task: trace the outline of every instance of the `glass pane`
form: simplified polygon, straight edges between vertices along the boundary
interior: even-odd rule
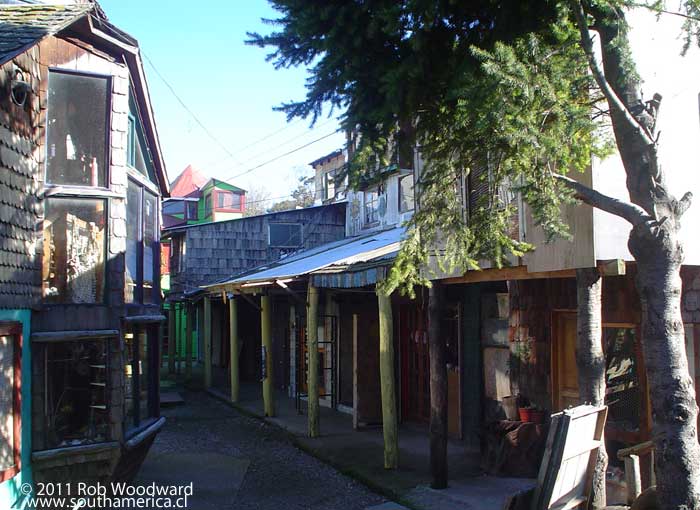
[[[47,414],[46,419],[47,443],[49,448],[87,444],[109,440],[109,398],[107,352],[107,340],[84,340],[83,341],[52,343],[46,345],[46,378],[45,385]]]
[[[137,339],[132,331],[124,334],[124,388],[125,410],[125,427],[127,430],[138,425],[138,422],[136,414],[137,398],[135,394],[135,379],[138,375],[134,373],[134,367],[137,345]]]
[[[0,471],[14,466],[14,445],[15,441],[14,434],[14,379],[15,337],[4,335],[0,337]]]
[[[163,202],[163,214],[184,214],[185,210],[185,202],[181,200],[169,200]]]
[[[604,328],[604,339],[606,363],[606,392],[605,403],[608,407],[608,424],[618,429],[629,431],[639,431],[641,409],[642,405],[635,345],[636,340],[635,330],[631,328]]]
[[[157,244],[158,240],[156,235],[157,231],[157,197],[147,192],[144,192],[144,202],[143,206],[144,224],[144,246],[143,269],[143,303],[151,303],[155,301],[154,295],[154,275],[155,263],[157,259]]]
[[[196,202],[187,202],[187,218],[188,220],[192,220],[197,219],[198,213],[198,203]]]
[[[413,179],[413,175],[408,175],[400,178],[399,183],[400,209],[401,212],[409,211],[414,209],[414,202]]]
[[[47,181],[53,184],[60,184],[105,187],[106,142],[107,136],[109,79],[105,77],[86,76],[55,72],[51,72],[49,80],[47,133]]]
[[[140,249],[141,237],[140,233],[141,217],[141,188],[129,180],[127,192],[127,229],[126,252],[125,297],[125,302],[131,303],[137,300],[138,296]]]
[[[42,289],[45,302],[58,303],[97,303],[103,300],[104,285],[105,217],[105,201],[101,199],[67,198],[47,198],[45,210],[42,276]]]

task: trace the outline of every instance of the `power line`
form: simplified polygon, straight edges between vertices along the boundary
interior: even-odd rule
[[[195,121],[210,138],[225,152],[233,159],[237,162],[237,160],[231,151],[217,138],[210,131],[197,116],[184,102],[178,95],[170,84],[161,73],[160,73],[151,60],[145,53],[141,53],[157,75],[163,82],[183,108],[188,112]]]
[[[323,140],[332,136],[341,131],[341,129],[339,128],[332,132],[314,140],[303,145],[295,148],[289,151],[264,162],[246,170],[245,171],[223,180],[225,182],[229,182],[232,180],[252,172],[260,168],[305,148],[313,144]]]

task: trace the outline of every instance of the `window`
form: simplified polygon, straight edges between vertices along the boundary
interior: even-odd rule
[[[168,215],[185,214],[185,202],[181,200],[168,200],[163,202],[163,213]]]
[[[134,302],[149,303],[157,302],[158,285],[154,284],[155,280],[158,244],[157,205],[157,197],[130,179],[127,191],[127,236],[126,259],[126,289],[125,302],[130,303]]]
[[[205,217],[207,217],[211,216],[212,212],[212,198],[211,194],[210,194],[205,197]]]
[[[269,229],[269,246],[272,247],[288,248],[293,247],[301,247],[303,242],[302,237],[302,225],[297,223],[296,224],[286,223],[271,223],[268,225]]]
[[[198,217],[198,202],[194,201],[187,201],[186,204],[186,219],[189,220],[196,220]]]
[[[45,303],[98,303],[103,301],[105,274],[105,199],[73,198],[52,198],[46,199],[43,234],[42,290]]]
[[[217,191],[217,208],[226,209],[231,209],[240,210],[241,206],[241,197],[239,194],[227,191]]]
[[[332,199],[335,197],[335,193],[334,178],[333,172],[328,172],[323,175],[323,200]]]
[[[156,349],[153,343],[156,337],[151,327],[144,327],[139,330],[128,331],[124,336],[125,354],[126,361],[124,366],[125,384],[124,390],[126,411],[125,418],[125,427],[127,431],[140,427],[150,418],[156,417],[158,413],[156,399],[158,384],[158,377],[157,370],[152,370],[155,361],[157,367]]]
[[[379,195],[378,190],[364,191],[364,202],[365,224],[367,225],[379,222]]]
[[[109,386],[108,339],[100,338],[75,341],[47,342],[43,347],[42,365],[46,368],[42,386],[45,394],[45,443],[47,448],[66,447],[108,441],[110,437],[109,402]]]
[[[399,212],[405,212],[413,210],[415,205],[414,196],[414,178],[413,173],[399,177]]]
[[[21,433],[21,368],[22,328],[21,324],[16,322],[0,322],[0,389],[0,483],[16,475],[20,469]]]
[[[108,103],[110,81],[109,77],[88,76],[55,71],[50,71],[49,76],[47,136],[46,179],[49,184],[106,187],[106,182]]]
[[[138,111],[136,104],[132,95],[130,93],[129,102],[129,107],[130,111],[128,119],[127,142],[127,164],[132,168],[136,169],[143,175],[153,178],[152,165],[150,155],[141,124],[139,120]]]
[[[608,407],[608,425],[620,431],[637,432],[640,427],[645,398],[641,390],[636,339],[636,329],[632,327],[612,327],[604,326],[603,332],[606,366],[606,388],[605,403]]]
[[[184,236],[179,236],[171,238],[171,254],[170,273],[176,274],[185,270],[186,254],[186,241]]]

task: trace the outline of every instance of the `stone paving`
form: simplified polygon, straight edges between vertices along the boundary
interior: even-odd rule
[[[193,510],[236,509],[246,510],[347,509],[363,509],[387,503],[386,499],[372,492],[361,484],[295,447],[286,433],[274,426],[241,414],[227,405],[203,393],[183,393],[185,404],[163,410],[163,414],[168,420],[155,442],[136,480],[136,484],[194,484],[194,493],[187,507]]]

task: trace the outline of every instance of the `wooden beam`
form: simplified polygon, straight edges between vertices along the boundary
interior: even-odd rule
[[[231,399],[232,402],[238,402],[240,390],[239,361],[239,348],[238,325],[238,305],[236,296],[232,296],[229,300],[229,312],[230,318],[229,322],[230,328],[230,369]]]
[[[358,326],[359,318],[358,314],[352,314],[352,349],[353,363],[352,367],[353,385],[353,429],[357,430],[359,427],[359,391],[358,384],[359,380],[358,373],[359,362],[358,355]]]
[[[319,363],[318,340],[318,310],[319,294],[317,288],[309,285],[308,292],[307,319],[307,350],[308,354],[307,377],[308,401],[308,433],[309,437],[317,437],[320,435],[319,402]]]
[[[168,374],[175,374],[175,364],[176,332],[175,334],[176,326],[176,316],[175,303],[171,301],[168,313],[169,322],[168,323]]]
[[[275,417],[274,394],[272,371],[274,366],[273,359],[271,325],[271,298],[264,294],[261,298],[261,330],[264,374],[262,380],[265,417]]]
[[[212,324],[211,301],[210,297],[208,296],[204,298],[204,336],[203,340],[204,356],[204,383],[205,389],[211,388],[212,382]]]
[[[398,428],[396,398],[394,360],[393,325],[392,309],[390,296],[377,289],[379,314],[380,352],[380,376],[384,447],[384,468],[389,469],[398,469]]]
[[[526,266],[511,267],[498,269],[486,269],[474,271],[469,271],[462,276],[442,279],[441,282],[448,285],[455,284],[473,283],[495,281],[537,279],[560,278],[574,278],[576,275],[576,269],[558,271],[536,272],[528,272]]]
[[[431,488],[436,489],[447,489],[448,473],[447,456],[448,410],[446,354],[446,341],[441,327],[444,311],[444,286],[438,281],[433,281],[429,293],[429,354],[430,376],[430,459],[432,479]]]
[[[194,305],[188,303],[186,310],[186,331],[185,340],[186,344],[185,349],[185,380],[190,382],[192,373],[192,354],[194,338],[193,332],[193,328],[195,309]]]

